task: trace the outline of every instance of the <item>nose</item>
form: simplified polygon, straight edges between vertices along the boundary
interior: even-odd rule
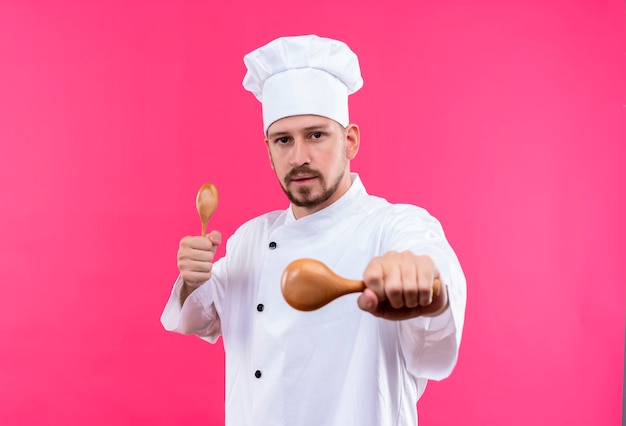
[[[296,139],[292,147],[290,158],[290,166],[297,167],[310,162],[310,155],[309,148],[306,142],[300,139]]]

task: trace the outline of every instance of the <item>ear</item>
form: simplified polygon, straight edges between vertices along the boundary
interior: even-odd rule
[[[358,125],[350,123],[346,128],[346,155],[349,160],[351,160],[355,158],[358,152],[360,145],[360,130]]]
[[[264,142],[265,142],[267,150],[271,168],[274,170],[274,166],[269,146],[269,142],[267,138],[265,138]]]

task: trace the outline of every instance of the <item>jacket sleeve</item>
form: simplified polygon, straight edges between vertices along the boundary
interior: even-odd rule
[[[180,302],[180,293],[183,281],[180,275],[174,284],[172,291],[161,316],[161,322],[166,330],[186,334],[194,334],[212,343],[216,341],[221,334],[221,323],[219,314],[225,286],[225,259],[223,258],[214,263],[211,279],[200,286],[189,295],[182,306]]]
[[[440,380],[449,376],[457,362],[462,333],[466,300],[465,291],[465,279],[460,269],[456,268],[454,271],[445,274],[441,272],[441,281],[447,286],[449,299],[449,306],[443,313],[434,317],[421,317],[400,322],[399,329],[401,347],[409,374],[417,378]]]
[[[428,255],[433,259],[440,273],[440,281],[448,288],[449,306],[445,311],[434,317],[420,317],[398,322],[401,349],[408,372],[416,378],[440,380],[446,377],[452,372],[457,360],[463,328],[466,303],[466,281],[456,254],[446,239],[441,224],[424,210],[411,206],[400,206],[398,214],[394,215],[390,227],[387,231],[386,244],[394,250],[409,250],[418,255]]]

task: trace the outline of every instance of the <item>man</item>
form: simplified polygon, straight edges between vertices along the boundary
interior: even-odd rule
[[[417,424],[416,403],[429,379],[441,379],[449,375],[455,365],[462,332],[465,304],[465,280],[456,256],[446,240],[440,224],[424,210],[411,205],[392,205],[383,199],[368,195],[358,175],[350,173],[350,162],[357,154],[360,141],[359,127],[348,120],[348,95],[363,86],[357,57],[343,42],[314,36],[282,37],[248,54],[244,59],[248,70],[243,83],[262,103],[265,138],[271,166],[291,203],[289,209],[268,213],[243,224],[228,241],[224,258],[212,264],[221,236],[215,230],[205,238],[196,236],[182,238],[178,253],[179,276],[162,316],[165,329],[198,336],[214,343],[221,334],[226,352],[226,424],[231,425],[259,425],[372,426]],[[314,312],[299,312],[290,307],[281,296],[280,280],[283,269],[294,259],[317,258],[343,277],[363,279],[367,288],[359,295],[343,296]],[[437,278],[441,283],[441,291],[436,295],[432,288]]]

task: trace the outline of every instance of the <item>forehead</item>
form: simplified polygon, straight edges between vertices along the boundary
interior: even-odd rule
[[[287,134],[305,131],[307,130],[327,128],[334,126],[339,126],[339,124],[333,120],[325,117],[314,115],[298,115],[294,116],[286,117],[276,121],[270,125],[267,131],[268,136],[279,134]]]

